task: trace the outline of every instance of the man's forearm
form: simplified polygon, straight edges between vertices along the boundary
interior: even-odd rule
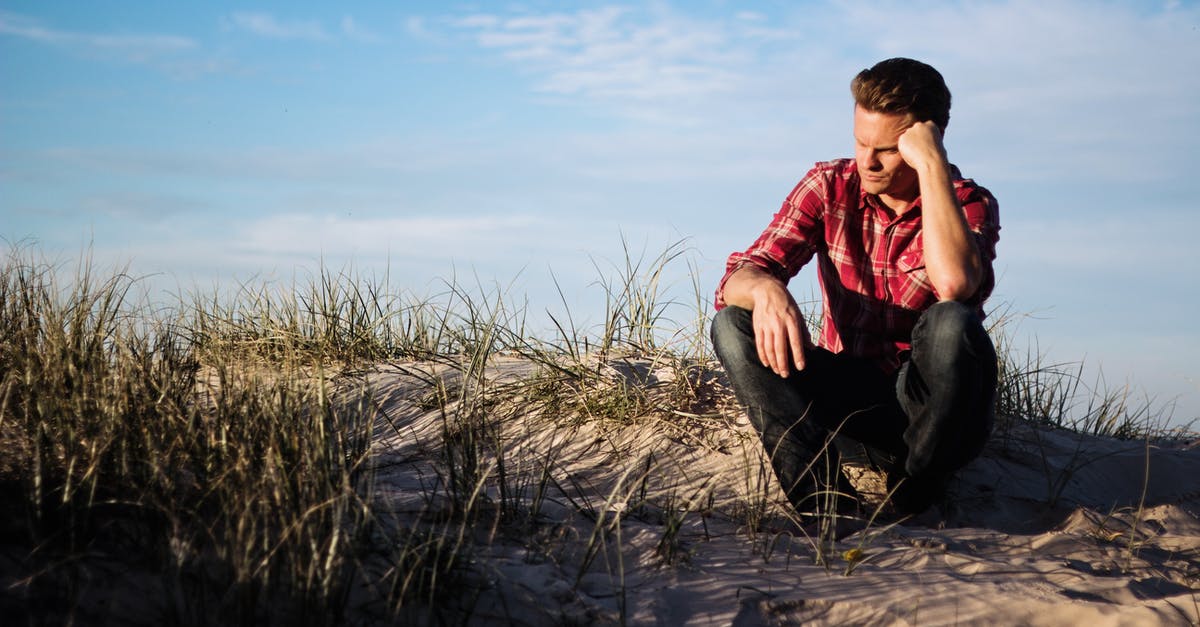
[[[927,273],[936,293],[941,300],[965,300],[974,295],[982,279],[983,271],[979,252],[956,196],[940,128],[930,121],[916,122],[902,133],[897,142],[902,158],[917,172],[922,206],[922,226],[925,264]]]
[[[749,310],[754,310],[756,295],[765,289],[782,288],[786,290],[786,286],[777,278],[756,265],[748,264],[743,266],[730,275],[724,286],[723,296],[726,304],[740,307]]]
[[[979,286],[982,276],[982,266],[978,250],[955,193],[948,166],[944,162],[933,164],[918,172],[921,190],[924,249],[924,258],[929,278],[941,300],[964,300],[974,295]]]

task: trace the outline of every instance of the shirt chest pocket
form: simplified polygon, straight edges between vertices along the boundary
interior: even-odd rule
[[[910,248],[901,254],[897,260],[896,265],[900,273],[897,278],[908,284],[903,291],[909,298],[918,297],[918,293],[923,291],[932,293],[933,287],[927,272],[923,248]]]
[[[923,249],[919,248],[910,248],[902,253],[897,260],[897,266],[900,271],[906,274],[916,271],[925,271],[925,263]]]

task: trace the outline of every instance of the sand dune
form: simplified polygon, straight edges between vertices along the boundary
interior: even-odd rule
[[[1002,419],[986,452],[958,475],[943,506],[914,520],[876,522],[829,545],[791,522],[782,492],[768,473],[755,435],[711,369],[681,383],[668,368],[642,360],[595,364],[595,371],[618,392],[641,398],[642,415],[590,415],[565,401],[557,407],[542,396],[518,393],[540,369],[528,361],[504,358],[489,368],[485,379],[466,379],[453,367],[413,363],[378,368],[367,377],[382,411],[373,459],[379,469],[378,496],[394,516],[395,529],[448,529],[466,502],[475,523],[463,530],[462,562],[455,571],[452,593],[438,596],[434,605],[416,602],[407,614],[415,622],[467,619],[471,624],[656,624],[1103,625],[1194,624],[1200,621],[1200,449],[1195,443],[1122,441],[1039,427],[1014,419]],[[488,425],[475,452],[479,466],[471,497],[451,491],[444,433],[471,420]],[[672,411],[654,402],[679,390],[684,382],[698,400],[694,411]],[[864,489],[882,482],[872,470],[850,468]],[[502,461],[505,480],[496,479]]]

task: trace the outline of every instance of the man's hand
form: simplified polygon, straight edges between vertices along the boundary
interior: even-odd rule
[[[804,347],[807,338],[802,314],[783,282],[754,266],[747,265],[730,277],[725,286],[725,298],[727,303],[751,310],[757,351],[761,363],[782,377],[787,377],[793,367],[801,371],[805,365]]]
[[[920,174],[925,169],[929,167],[945,167],[946,157],[942,133],[938,127],[931,121],[915,122],[899,136],[897,146],[901,156],[907,164]]]
[[[753,325],[758,355],[761,362],[782,377],[787,378],[793,365],[797,371],[805,368],[804,344],[805,338],[803,317],[789,292],[783,288],[783,298],[776,296],[765,297],[762,303],[756,305],[752,312]]]

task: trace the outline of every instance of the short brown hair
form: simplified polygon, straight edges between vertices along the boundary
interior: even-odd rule
[[[944,131],[949,121],[951,94],[940,73],[927,64],[909,58],[892,58],[880,62],[868,69],[863,70],[852,80],[851,89],[856,103],[868,111],[893,114],[907,114],[913,122],[931,121]]]

